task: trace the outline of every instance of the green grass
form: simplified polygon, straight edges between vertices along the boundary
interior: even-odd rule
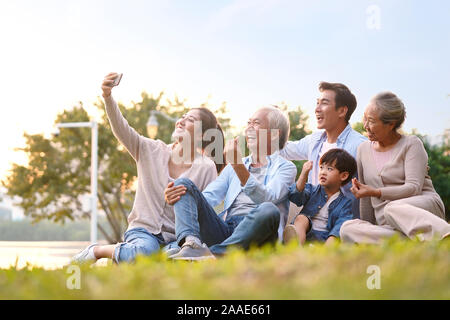
[[[234,250],[221,259],[193,263],[167,260],[164,255],[158,254],[151,257],[139,258],[135,264],[125,264],[102,267],[81,266],[81,290],[70,290],[65,286],[70,276],[66,269],[48,271],[29,267],[21,270],[12,269],[0,271],[0,299],[450,299],[450,241],[422,243],[412,241],[390,240],[379,246],[358,246],[341,244],[333,247],[327,247],[317,244],[313,247],[297,248],[291,245],[287,246],[267,247],[246,252]],[[366,283],[371,274],[366,273],[370,264],[379,266],[381,273],[381,289],[368,290]]]

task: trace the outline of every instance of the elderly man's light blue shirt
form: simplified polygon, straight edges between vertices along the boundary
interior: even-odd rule
[[[268,161],[266,175],[264,179],[264,183],[260,183],[257,179],[250,174],[246,184],[242,186],[239,178],[231,165],[227,165],[216,180],[212,182],[206,187],[202,193],[210,205],[214,207],[224,201],[224,212],[228,210],[238,196],[240,192],[244,192],[254,203],[259,204],[266,202],[272,202],[281,210],[279,234],[280,235],[288,217],[289,205],[289,187],[295,180],[297,170],[294,164],[280,156],[278,151],[267,157]],[[252,162],[252,157],[249,156],[242,159],[245,166],[248,170]]]
[[[318,176],[319,170],[319,155],[323,144],[327,139],[326,131],[322,130],[309,135],[298,141],[292,142],[288,142],[283,150],[280,151],[280,155],[289,160],[309,160],[313,161],[313,168],[309,174],[308,179],[308,184],[313,182],[312,176],[314,175]],[[336,140],[337,147],[345,150],[356,159],[358,146],[368,139],[364,136],[352,129],[349,123]],[[352,199],[354,205],[352,206],[353,218],[359,218],[359,205],[350,190],[351,186],[351,182],[342,188],[342,191],[346,197]]]

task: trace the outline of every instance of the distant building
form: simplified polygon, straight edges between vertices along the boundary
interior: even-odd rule
[[[0,221],[12,221],[13,213],[13,212],[12,208],[9,207],[2,204],[0,204]]]
[[[0,187],[0,221],[8,221],[12,220],[14,221],[19,220],[23,220],[24,218],[24,211],[20,206],[14,205],[13,199],[9,196],[7,194],[7,190],[1,186]]]

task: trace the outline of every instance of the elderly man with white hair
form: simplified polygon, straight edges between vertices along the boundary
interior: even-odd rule
[[[279,155],[279,150],[283,148],[289,136],[289,120],[277,107],[269,106],[258,109],[248,121],[245,131],[246,141],[251,154],[243,159],[236,139],[229,141],[224,150],[227,165],[216,180],[210,183],[202,193],[189,179],[178,179],[164,191],[167,204],[174,206],[177,243],[182,248],[169,256],[174,259],[197,260],[212,258],[216,255],[223,255],[229,246],[236,246],[246,249],[253,245],[257,246],[276,241],[279,237],[280,226],[284,226],[288,213],[289,206],[288,193],[289,186],[295,181],[296,171],[295,165]],[[213,208],[221,203],[224,200],[224,210],[218,215]]]

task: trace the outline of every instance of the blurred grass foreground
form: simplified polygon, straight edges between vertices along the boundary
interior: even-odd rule
[[[320,244],[299,248],[292,245],[253,249],[248,252],[233,250],[224,257],[200,262],[169,261],[162,253],[147,257],[139,257],[136,263],[104,266],[70,266],[56,270],[46,270],[30,266],[20,269],[12,267],[0,271],[0,299],[212,299],[216,300],[239,299],[427,299],[450,299],[450,240],[424,243],[394,239],[377,246],[363,246],[340,244],[333,247],[326,247]]]

